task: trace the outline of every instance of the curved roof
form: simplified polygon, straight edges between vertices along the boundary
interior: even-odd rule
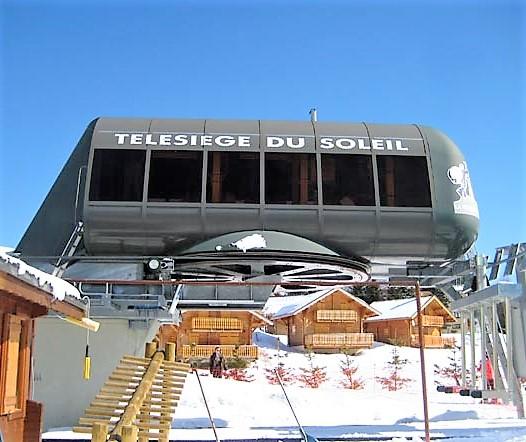
[[[259,249],[258,251],[271,250],[301,252],[337,256],[339,255],[330,249],[315,242],[292,234],[274,231],[254,230],[224,234],[200,243],[184,251],[183,253],[197,253],[202,252],[233,251]]]

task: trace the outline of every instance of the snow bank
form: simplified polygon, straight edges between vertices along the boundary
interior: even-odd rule
[[[398,348],[399,356],[408,360],[401,374],[414,380],[407,388],[395,392],[383,390],[375,378],[386,374],[388,361],[392,358],[393,345],[377,344],[371,349],[364,350],[352,358],[358,367],[357,375],[364,380],[364,388],[360,390],[348,390],[341,387],[342,374],[340,368],[345,356],[341,354],[315,354],[312,364],[326,368],[328,380],[317,389],[305,388],[297,382],[285,388],[299,420],[308,434],[323,440],[391,440],[395,442],[424,441],[422,394],[420,384],[419,349],[404,347]],[[254,342],[260,347],[261,357],[247,370],[254,378],[254,382],[241,382],[233,380],[212,378],[206,371],[201,371],[201,381],[221,440],[240,440],[299,441],[300,433],[280,387],[268,383],[265,374],[279,363],[296,372],[308,366],[309,361],[302,352],[289,348],[272,335],[256,331]],[[452,385],[451,381],[434,375],[433,365],[446,366],[450,364],[451,349],[430,349],[425,351],[428,382],[429,408],[431,436],[436,439],[445,438],[450,442],[526,442],[526,421],[517,419],[515,409],[510,405],[487,404],[473,398],[436,392],[434,381]],[[189,373],[170,429],[170,441],[213,441],[214,437],[195,374]],[[55,431],[44,434],[46,440],[82,438],[86,436],[65,431]]]
[[[42,271],[36,268],[31,266],[23,261],[7,254],[14,249],[0,246],[0,270],[13,275],[22,280],[51,294],[58,300],[63,300],[68,296],[80,299],[81,297],[77,288],[62,279]]]

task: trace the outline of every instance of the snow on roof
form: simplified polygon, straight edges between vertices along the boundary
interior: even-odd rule
[[[274,320],[294,315],[304,310],[337,290],[343,293],[363,306],[377,314],[379,314],[379,312],[366,302],[342,289],[338,288],[334,289],[326,289],[305,295],[272,296],[268,298],[267,302],[263,310],[264,314]]]
[[[407,299],[402,299],[383,301],[377,301],[372,303],[371,306],[380,312],[380,315],[375,317],[369,318],[366,321],[370,322],[391,319],[404,319],[413,318],[417,313],[416,298],[405,298]],[[423,309],[430,303],[434,296],[425,296],[421,298],[421,308]]]
[[[23,281],[49,293],[59,300],[64,301],[67,296],[79,299],[81,298],[80,293],[77,288],[60,278],[47,273],[29,265],[23,261],[7,254],[13,249],[0,246],[0,271],[10,274]]]

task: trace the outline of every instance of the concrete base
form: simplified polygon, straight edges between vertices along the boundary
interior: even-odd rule
[[[33,356],[33,399],[44,404],[44,431],[51,428],[73,426],[77,424],[79,418],[98,392],[124,354],[143,356],[145,343],[154,339],[159,327],[159,322],[155,320],[140,323],[123,319],[95,319],[101,323],[98,333],[90,333],[91,380],[83,380],[83,371],[86,340],[86,330],[68,323],[58,317],[44,317],[36,320],[36,333]]]

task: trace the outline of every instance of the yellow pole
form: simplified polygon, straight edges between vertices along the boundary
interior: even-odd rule
[[[147,342],[145,348],[145,358],[152,358],[155,353],[157,350],[157,343],[155,342]]]
[[[95,422],[92,427],[92,442],[106,442],[107,438],[108,430],[108,424],[106,423]]]
[[[176,347],[175,343],[167,343],[165,346],[165,360],[170,362],[174,362],[175,361],[176,353]]]
[[[171,362],[175,361],[175,343],[167,343],[165,346],[165,361]],[[160,432],[159,442],[168,442],[169,438],[169,430],[165,429],[161,429]],[[166,411],[161,411],[161,422],[163,423],[166,421],[171,422],[171,413]],[[163,375],[163,382],[162,386],[163,390],[163,396],[170,387],[166,379],[166,375]]]
[[[136,426],[128,425],[122,427],[122,433],[121,442],[137,442],[137,440],[138,430]]]

